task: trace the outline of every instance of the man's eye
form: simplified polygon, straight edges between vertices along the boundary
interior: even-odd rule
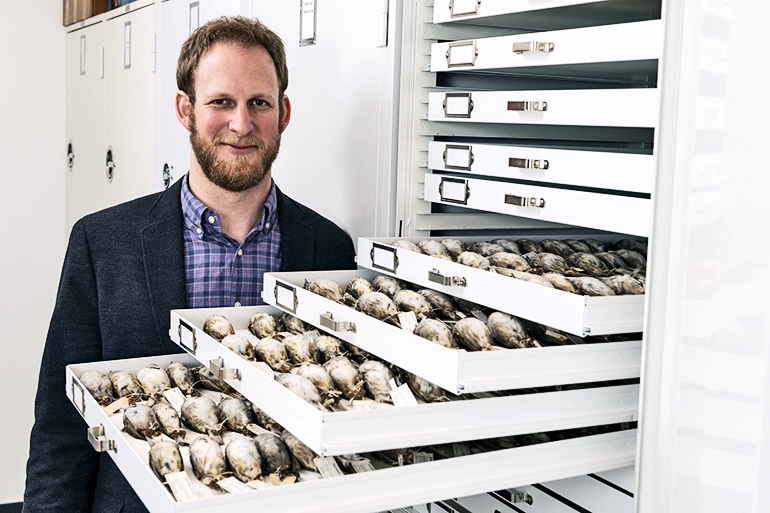
[[[253,100],[251,102],[252,105],[258,107],[262,107],[267,105],[267,102],[263,100],[257,99]]]
[[[218,105],[220,106],[225,105],[229,102],[227,100],[223,99],[217,99],[210,102],[214,105]]]

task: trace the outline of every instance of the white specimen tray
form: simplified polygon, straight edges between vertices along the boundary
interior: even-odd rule
[[[423,378],[453,393],[466,393],[613,380],[640,377],[641,341],[633,341],[551,347],[474,351],[452,350],[357,311],[351,307],[328,299],[303,289],[305,281],[320,278],[332,279],[344,287],[352,278],[360,276],[371,280],[379,273],[362,269],[355,271],[339,271],[284,273],[265,273],[263,296],[264,301],[323,329],[350,343]]]
[[[582,337],[626,333],[643,332],[644,305],[645,295],[587,296],[550,288],[458,263],[392,246],[397,238],[373,238],[359,237],[357,248],[357,264],[362,267],[469,301]],[[477,238],[456,237],[463,241],[490,240]],[[413,237],[404,239],[415,243],[427,237]]]
[[[205,333],[202,328],[206,318],[213,313],[223,314],[233,325],[236,332],[253,341],[258,341],[247,329],[250,317],[259,310],[280,314],[279,310],[265,306],[175,310],[171,312],[171,338],[204,365],[209,366],[213,360],[228,377],[224,380],[320,455],[335,455],[495,437],[632,421],[636,420],[638,404],[638,385],[629,385],[425,403],[421,402],[415,406],[393,406],[383,403],[380,408],[342,411],[321,411],[277,382],[270,376]]]
[[[66,393],[86,422],[88,429],[84,429],[83,436],[89,437],[97,450],[108,453],[149,510],[155,513],[249,513],[255,511],[266,513],[370,513],[455,497],[482,493],[492,489],[500,489],[620,468],[634,463],[637,430],[629,430],[520,447],[324,479],[313,473],[303,473],[299,482],[233,494],[220,494],[204,487],[191,476],[192,488],[199,493],[199,498],[178,502],[151,470],[148,463],[149,444],[132,437],[123,431],[119,415],[108,415],[86,390],[78,377],[86,370],[105,372],[112,370],[136,371],[152,363],[164,366],[173,360],[195,366],[195,359],[183,354],[146,358],[68,365],[66,371]],[[350,425],[351,431],[361,426]]]

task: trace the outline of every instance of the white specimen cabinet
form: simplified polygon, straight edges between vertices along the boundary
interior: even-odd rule
[[[155,131],[155,1],[139,0],[125,6],[67,27],[66,46],[66,169],[66,227],[68,232],[74,222],[85,214],[152,192],[156,190],[152,172],[156,146]]]

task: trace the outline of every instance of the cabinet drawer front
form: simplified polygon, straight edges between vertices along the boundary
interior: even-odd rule
[[[459,143],[431,141],[429,145],[428,166],[433,170],[467,173],[484,176],[528,180],[554,184],[561,184],[646,193],[652,193],[655,173],[655,158],[650,155],[527,147],[523,146]]]
[[[434,174],[425,174],[424,200],[432,202],[464,207],[489,212],[505,214],[614,232],[647,237],[649,233],[651,218],[651,200],[643,198],[508,183],[490,180],[460,178]]]
[[[529,30],[544,30],[552,26],[579,26],[626,22],[660,17],[660,2],[655,0],[637,0],[630,2],[623,0],[521,0],[514,2],[509,0],[434,0],[432,22],[438,24],[450,23],[461,24],[514,27]]]
[[[475,122],[480,123],[587,126],[643,127],[648,128],[657,126],[659,91],[655,89],[634,89],[586,90],[498,91],[429,92],[428,120],[433,121],[443,121],[457,123]]]
[[[537,68],[537,73],[556,73],[563,76],[564,71],[558,69],[550,70],[544,68],[572,65],[586,65],[585,75],[598,78],[607,73],[617,75],[619,69],[628,70],[617,63],[640,62],[637,71],[641,73],[645,70],[653,74],[657,72],[657,60],[661,56],[662,26],[660,20],[645,21],[603,26],[500,36],[435,43],[431,45],[430,72],[486,70],[507,70],[514,74],[518,68]],[[624,82],[645,81],[647,77],[621,76]],[[607,69],[601,63],[612,63],[614,71]],[[642,65],[645,60],[649,64]]]

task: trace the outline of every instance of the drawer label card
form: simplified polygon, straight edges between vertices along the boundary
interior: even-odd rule
[[[396,248],[378,243],[373,243],[370,253],[370,257],[373,267],[394,273],[396,272],[398,265],[398,258],[396,252]]]
[[[461,16],[474,15],[478,14],[478,10],[482,0],[449,0],[450,17],[452,18]]]
[[[444,164],[446,169],[454,169],[470,171],[474,159],[471,145],[463,145],[447,144],[443,153]]]
[[[450,43],[446,53],[446,58],[448,67],[474,66],[476,58],[478,55],[478,50],[476,46],[476,40],[465,41]]]
[[[438,186],[441,201],[466,205],[470,196],[469,182],[463,179],[446,177],[443,176]]]
[[[470,118],[473,107],[473,103],[471,93],[466,92],[464,93],[446,93],[442,105],[445,117],[452,118]]]

